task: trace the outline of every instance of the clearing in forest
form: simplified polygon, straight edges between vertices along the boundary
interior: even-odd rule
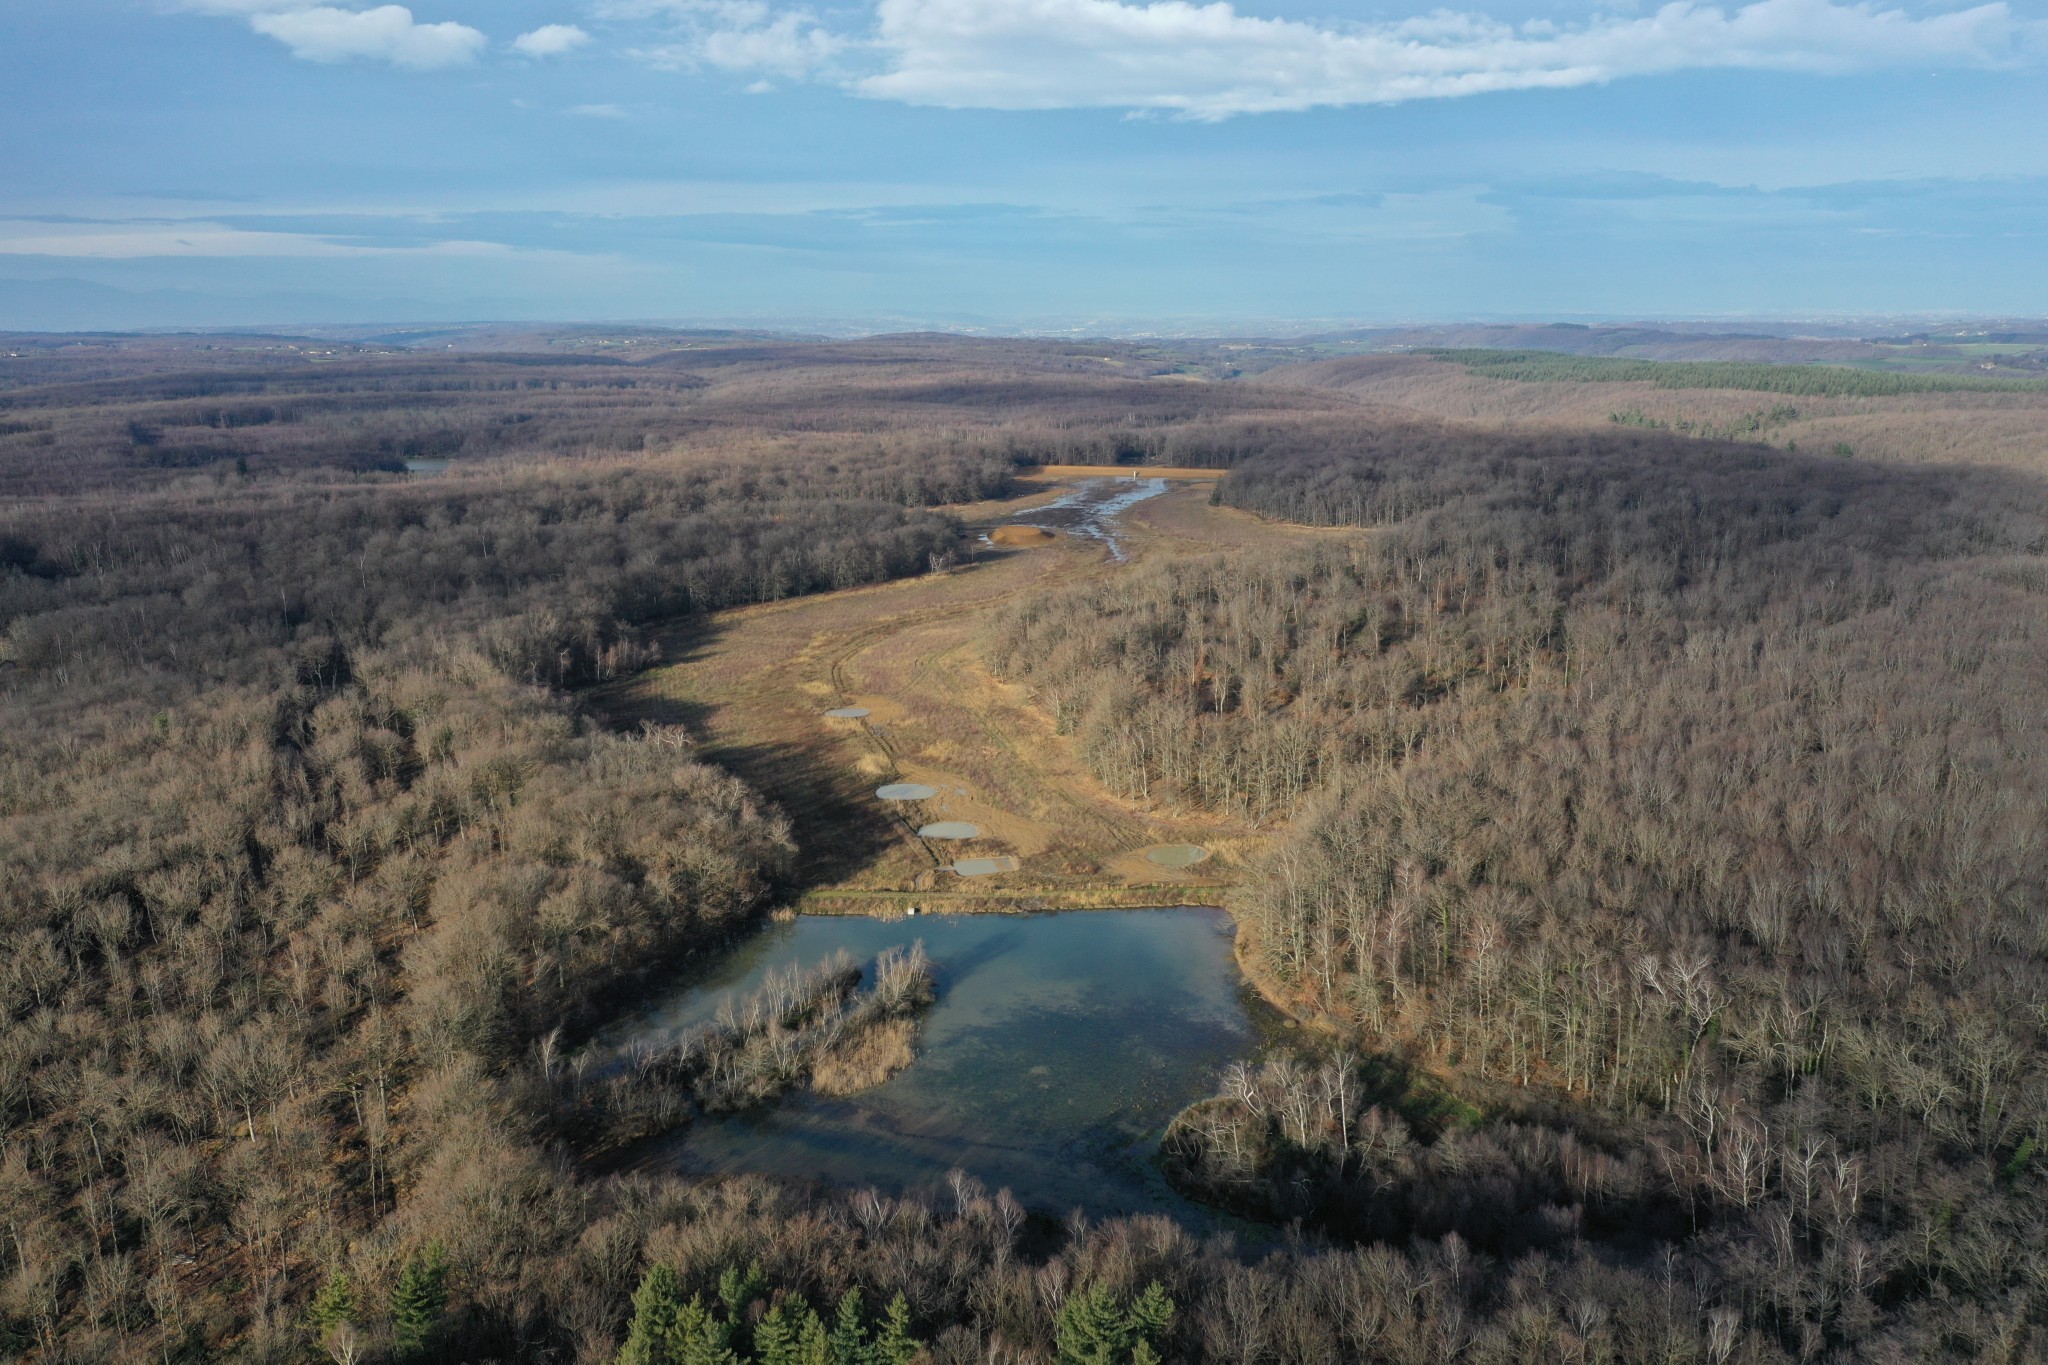
[[[607,688],[594,700],[612,722],[680,724],[697,740],[699,756],[733,771],[779,804],[795,824],[803,909],[985,909],[1215,903],[1262,835],[1228,818],[1161,809],[1108,794],[1025,689],[994,677],[981,649],[989,621],[1018,598],[1126,570],[1145,558],[1317,535],[1208,505],[1211,481],[1177,481],[1134,503],[1120,483],[1083,478],[1048,480],[1032,496],[954,509],[968,522],[976,553],[968,564],[920,578],[733,610],[680,624],[659,639],[668,664]],[[989,531],[1100,506],[1114,509],[1078,532],[1053,535],[1026,549],[982,539]],[[1198,846],[1211,856],[1178,868],[1146,856],[1149,849]],[[932,790],[925,799],[879,800],[877,789],[900,784]]]

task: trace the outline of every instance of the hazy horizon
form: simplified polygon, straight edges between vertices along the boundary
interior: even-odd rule
[[[469,333],[647,332],[708,335],[753,334],[780,339],[860,340],[919,334],[952,335],[963,339],[1145,342],[1279,342],[1342,339],[1377,340],[1402,334],[1576,328],[1707,339],[1743,337],[1836,341],[1931,332],[1977,332],[1990,329],[2048,330],[2048,319],[2005,315],[1870,313],[1815,317],[1559,315],[1414,318],[990,319],[931,317],[816,318],[736,317],[686,318],[642,317],[391,317],[357,323],[318,318],[89,326],[0,326],[0,333],[31,337],[162,337],[240,336],[362,342],[417,334],[421,342]]]

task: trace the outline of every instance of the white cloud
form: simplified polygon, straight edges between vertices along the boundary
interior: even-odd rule
[[[1679,0],[1640,18],[1602,16],[1571,28],[1544,21],[1515,26],[1483,16],[1448,12],[1387,24],[1335,28],[1241,15],[1228,2],[1199,5],[1170,0],[1140,5],[1111,0],[879,0],[877,40],[889,69],[858,80],[855,88],[870,96],[941,106],[1022,109],[1097,106],[1166,111],[1197,118],[1590,84],[1631,76],[1720,67],[1832,74],[1902,65],[1988,66],[2015,60],[2039,40],[2040,25],[2017,21],[2003,2],[1917,18],[1901,10],[1817,0],[1761,0],[1733,10]]]
[[[681,42],[642,53],[662,64],[836,79],[867,96],[916,104],[995,109],[1121,108],[1201,119],[1517,90],[1571,87],[1690,69],[1729,68],[1827,74],[1901,67],[1987,67],[2015,64],[2048,49],[2048,23],[2016,19],[2004,0],[1941,14],[1881,8],[1882,0],[1757,0],[1737,8],[1677,0],[1643,16],[1604,13],[1572,26],[1540,19],[1515,26],[1483,15],[1446,12],[1379,24],[1325,25],[1240,14],[1233,4],[1159,0],[877,0],[873,30],[859,38],[833,33],[805,9],[776,10],[762,0],[611,0],[605,11],[619,18],[668,17],[680,27]]]
[[[706,33],[699,44],[699,54],[706,63],[726,69],[744,71],[769,70],[792,78],[827,67],[847,43],[818,25],[807,13],[793,12],[752,22],[721,27]],[[733,8],[755,9],[763,7],[748,5]]]
[[[314,0],[179,0],[178,8],[198,13],[246,17],[255,31],[285,43],[298,58],[331,63],[357,58],[387,61],[407,68],[428,69],[464,64],[474,59],[487,43],[484,34],[469,26],[453,22],[420,23],[406,7],[392,3],[367,10],[352,10]]]
[[[564,111],[569,116],[618,120],[628,119],[630,116],[627,110],[616,104],[585,104],[569,108]]]
[[[599,10],[607,17],[623,19],[667,19],[674,27],[674,41],[640,51],[639,55],[661,66],[679,68],[706,66],[741,72],[769,71],[792,79],[832,72],[839,56],[860,44],[826,28],[808,9],[777,11],[763,0],[609,0]]]
[[[586,45],[591,41],[589,34],[578,26],[561,24],[549,24],[519,36],[512,42],[512,47],[523,55],[534,58],[545,58],[563,55]]]
[[[453,241],[398,247],[339,242],[314,234],[243,229],[199,220],[110,220],[61,222],[0,219],[0,256],[28,255],[96,259],[134,259],[158,257],[213,257],[328,258],[508,255],[512,248],[489,242]]]
[[[432,69],[471,62],[487,41],[480,31],[458,23],[418,23],[408,8],[389,4],[365,11],[353,11],[325,6],[255,16],[250,21],[255,30],[285,43],[298,58],[329,63],[358,58],[382,60],[413,69]]]

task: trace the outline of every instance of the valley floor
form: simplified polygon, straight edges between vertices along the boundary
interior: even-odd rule
[[[796,826],[802,910],[989,910],[1216,903],[1269,834],[1211,814],[1189,815],[1119,798],[1105,790],[1025,689],[994,677],[984,661],[981,638],[991,617],[1022,597],[1117,573],[1157,556],[1229,549],[1330,534],[1268,523],[1208,502],[1214,479],[1175,479],[1167,492],[1119,513],[1118,534],[1128,560],[1117,563],[1098,541],[1061,535],[1042,548],[1008,549],[980,543],[973,563],[919,578],[728,611],[678,626],[659,638],[667,664],[598,692],[593,704],[613,725],[681,725],[703,759],[727,768],[780,805]],[[956,508],[976,536],[1076,488],[1084,477],[1038,479],[1028,497]],[[1209,859],[1181,871],[1147,859],[1148,849],[1185,843],[1209,849]],[[928,801],[890,805],[873,794],[887,783],[917,783],[937,789]],[[940,820],[974,824],[981,836],[964,842],[921,838],[916,829]],[[970,877],[952,871],[956,859],[1016,858],[1017,870]],[[827,711],[864,708],[865,719],[834,719]]]

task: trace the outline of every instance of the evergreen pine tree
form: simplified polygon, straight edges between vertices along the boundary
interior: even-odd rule
[[[731,1326],[705,1309],[699,1300],[694,1298],[685,1310],[678,1356],[680,1365],[741,1365],[740,1359],[731,1345]]]
[[[679,1310],[669,1344],[671,1355],[677,1361],[682,1361],[690,1342],[698,1340],[711,1316],[704,1304],[701,1295],[694,1295]]]
[[[899,1292],[889,1303],[880,1332],[869,1348],[869,1357],[873,1365],[911,1365],[923,1351],[923,1344],[911,1336],[909,1310],[905,1297]]]
[[[822,1318],[806,1304],[802,1311],[802,1319],[798,1332],[797,1358],[798,1365],[832,1365],[832,1349],[830,1337]]]
[[[1155,1361],[1171,1332],[1178,1309],[1159,1281],[1152,1281],[1132,1305],[1128,1318],[1130,1334],[1135,1343],[1149,1347]],[[1138,1360],[1134,1352],[1134,1365]]]
[[[627,1340],[618,1357],[618,1365],[677,1365],[682,1321],[685,1309],[678,1279],[673,1269],[665,1264],[657,1264],[650,1269],[633,1298],[634,1313]]]
[[[1141,1339],[1134,1344],[1131,1357],[1131,1365],[1160,1365],[1161,1357],[1148,1341]]]
[[[866,1336],[863,1319],[861,1294],[857,1289],[849,1289],[840,1301],[834,1326],[831,1333],[827,1358],[828,1365],[867,1365]]]
[[[757,1259],[742,1273],[737,1266],[729,1266],[720,1274],[719,1295],[726,1310],[728,1321],[735,1325],[744,1321],[746,1311],[766,1290],[766,1278]]]
[[[392,1317],[395,1343],[400,1359],[418,1358],[426,1353],[438,1331],[448,1301],[447,1278],[449,1268],[444,1248],[437,1242],[430,1242],[422,1251],[408,1258],[402,1268],[392,1295]]]
[[[1124,1315],[1106,1286],[1096,1285],[1084,1291],[1070,1293],[1061,1311],[1056,1338],[1059,1365],[1125,1365],[1130,1347],[1130,1333]]]
[[[753,1352],[756,1365],[799,1365],[798,1344],[798,1331],[791,1323],[781,1303],[771,1307],[756,1326],[753,1335]]]
[[[352,1281],[345,1271],[338,1268],[331,1273],[318,1292],[309,1310],[309,1320],[317,1333],[324,1333],[341,1324],[355,1322],[357,1307]]]

